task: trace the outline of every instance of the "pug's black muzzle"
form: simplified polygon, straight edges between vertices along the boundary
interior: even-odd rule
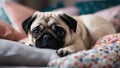
[[[41,48],[47,48],[54,49],[58,49],[62,47],[63,47],[64,42],[59,38],[55,38],[52,34],[48,33],[43,34],[40,38],[37,39],[35,43],[36,47]]]

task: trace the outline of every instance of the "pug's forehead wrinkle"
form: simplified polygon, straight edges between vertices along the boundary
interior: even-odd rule
[[[53,25],[51,24],[56,24],[57,22],[55,18],[51,17],[50,17],[48,22],[48,26]]]
[[[43,14],[36,14],[37,18],[38,19],[42,19],[43,18]]]
[[[61,11],[53,12],[41,12],[37,11],[33,14],[36,15],[38,15],[38,17],[42,16],[44,19],[54,15],[56,16],[65,14]]]
[[[45,25],[43,26],[45,27],[49,26],[53,24],[57,23],[57,25],[61,23],[59,23],[60,21],[60,20],[59,16],[65,14],[62,12],[41,12],[37,11],[33,14],[33,18],[34,16],[38,16],[37,17],[31,26],[31,30],[37,26],[41,24]]]
[[[33,31],[31,30],[37,26],[42,25],[44,24],[44,26],[46,26],[45,21],[41,19],[40,21],[40,19],[36,19],[31,26],[30,30]]]

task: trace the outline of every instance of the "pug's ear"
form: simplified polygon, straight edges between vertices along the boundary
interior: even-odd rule
[[[22,27],[26,34],[28,33],[28,29],[29,30],[31,25],[36,18],[36,16],[33,17],[32,15],[29,17],[24,21],[23,20]]]
[[[60,18],[66,23],[66,26],[67,24],[69,28],[73,30],[73,32],[76,32],[77,25],[77,21],[71,17],[65,14],[61,15],[60,14]]]

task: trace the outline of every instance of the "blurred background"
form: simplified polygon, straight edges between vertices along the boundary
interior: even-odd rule
[[[37,10],[44,11],[50,11],[55,10],[61,8],[66,8],[67,6],[67,9],[74,9],[71,11],[79,11],[76,13],[84,14],[93,13],[100,10],[111,7],[115,6],[120,4],[120,0],[7,0],[8,1],[12,1],[17,2],[21,4]],[[65,10],[66,12],[66,9],[61,9],[64,11]],[[4,0],[2,0],[4,1],[6,0]]]
[[[24,33],[24,32],[21,26],[22,22],[35,12],[36,10],[39,11],[43,12],[54,11],[62,11],[67,14],[69,15],[76,16],[87,14],[94,14],[102,17],[107,20],[114,25],[117,31],[120,32],[120,0],[0,0],[0,24],[3,28],[3,24],[2,26],[1,23],[4,24],[1,21],[1,20],[12,25],[13,28],[18,31]],[[3,34],[2,38],[4,35],[5,36],[6,36],[6,35],[8,31],[7,30],[5,35]],[[11,34],[10,33],[10,37],[14,38],[11,35],[12,35],[14,34]],[[14,30],[11,30],[11,33],[13,33],[12,31]],[[0,31],[4,30],[2,29],[0,30]],[[5,1],[10,1],[8,2]],[[5,34],[5,31],[3,31],[4,32]],[[1,33],[2,35],[2,32],[0,32]],[[6,37],[4,37],[5,39]],[[18,3],[15,3],[16,2]],[[6,26],[5,27],[6,29]]]
[[[77,11],[75,10],[79,11],[76,13],[83,14],[94,13],[94,12],[107,8],[115,6],[120,4],[120,0],[1,0],[0,2],[9,1],[11,1],[19,3],[23,5],[37,10],[44,11],[50,11],[55,10],[61,8],[73,9],[72,11],[68,11],[70,12]],[[59,9],[65,11],[66,13],[66,9]]]
[[[49,6],[54,5],[58,5],[58,3],[60,7],[60,3],[64,5],[65,6],[72,6],[76,3],[79,2],[92,1],[94,0],[7,0],[9,1],[13,1],[18,2],[22,4],[30,7],[35,9],[40,10],[41,8],[41,10]]]

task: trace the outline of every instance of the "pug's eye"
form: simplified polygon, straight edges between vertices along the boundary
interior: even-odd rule
[[[37,27],[35,27],[32,31],[34,37],[36,38],[39,34],[41,30],[39,26]]]
[[[56,27],[56,32],[58,36],[61,36],[59,37],[64,38],[66,34],[66,32],[63,28],[59,27],[56,26],[55,29]]]

